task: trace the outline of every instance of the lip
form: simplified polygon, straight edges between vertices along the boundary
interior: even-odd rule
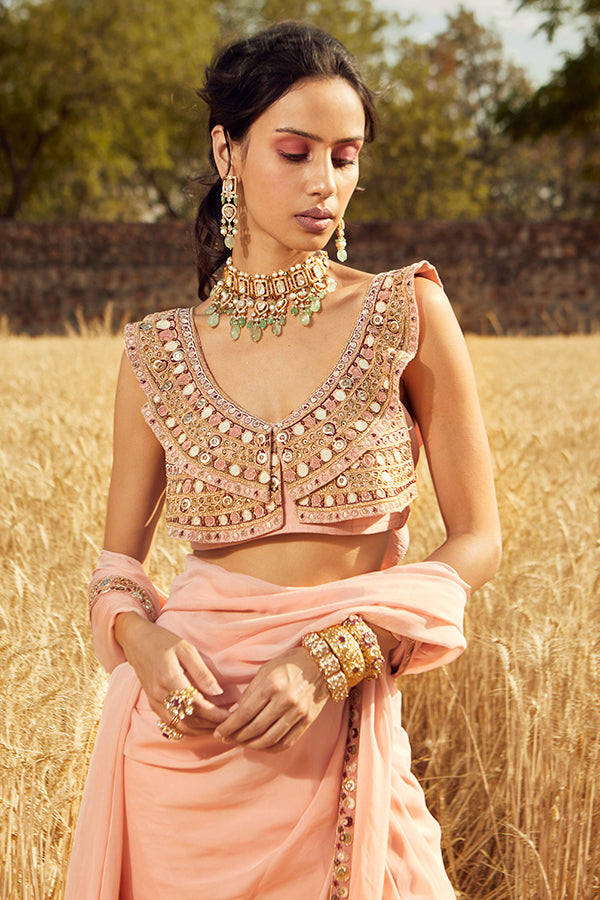
[[[317,208],[319,207],[316,207],[303,211],[296,216],[304,218],[325,219],[331,219],[335,216],[327,209]]]
[[[295,219],[302,228],[310,233],[320,234],[326,231],[334,217],[332,213],[328,210],[315,207],[295,215]]]

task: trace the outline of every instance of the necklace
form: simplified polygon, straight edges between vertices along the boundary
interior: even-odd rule
[[[288,311],[304,326],[310,325],[312,314],[320,310],[321,302],[327,293],[336,289],[336,282],[328,273],[330,262],[326,252],[320,251],[286,271],[280,270],[269,275],[254,275],[242,272],[233,266],[230,257],[227,261],[222,277],[212,289],[208,297],[207,320],[210,327],[218,327],[221,315],[229,315],[231,339],[238,340],[243,328],[248,328],[250,339],[256,342],[260,340],[265,329],[270,326],[272,333],[279,337],[285,324]]]

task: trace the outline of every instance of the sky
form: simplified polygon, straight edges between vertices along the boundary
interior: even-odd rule
[[[562,63],[562,51],[577,51],[581,45],[581,38],[575,25],[568,25],[558,30],[552,43],[548,42],[543,34],[534,34],[542,20],[542,15],[530,9],[518,10],[518,0],[462,0],[464,7],[474,11],[477,19],[483,26],[495,28],[503,42],[507,57],[527,70],[533,83],[537,86],[545,82],[552,71],[558,69]],[[445,29],[446,13],[454,13],[458,9],[460,0],[376,0],[376,5],[399,13],[403,16],[415,16],[415,21],[407,32],[416,39],[423,40]]]

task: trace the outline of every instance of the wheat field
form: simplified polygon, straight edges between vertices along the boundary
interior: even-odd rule
[[[403,680],[405,721],[413,746],[416,772],[425,786],[430,806],[442,823],[447,866],[460,900],[591,900],[600,897],[600,620],[596,609],[599,591],[600,429],[600,335],[566,337],[469,339],[493,451],[504,538],[504,562],[496,578],[471,599],[467,616],[468,652],[452,667]],[[85,586],[101,541],[111,448],[112,398],[121,345],[120,338],[89,333],[61,338],[0,337],[2,357],[0,553],[0,900],[60,900],[81,790],[106,681],[95,660],[88,631]],[[441,525],[425,470],[414,510],[410,559],[417,560],[440,540]],[[185,551],[160,534],[151,570],[157,584],[166,588]]]

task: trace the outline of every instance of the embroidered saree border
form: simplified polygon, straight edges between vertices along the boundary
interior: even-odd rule
[[[349,694],[348,724],[339,797],[335,849],[330,894],[330,900],[346,900],[349,896],[352,867],[352,854],[354,834],[357,782],[358,758],[360,735],[360,723],[362,703],[362,686],[355,686]]]

